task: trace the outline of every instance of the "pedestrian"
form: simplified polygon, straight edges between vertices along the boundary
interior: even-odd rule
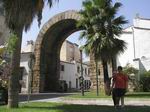
[[[123,73],[122,68],[121,66],[118,66],[118,73],[116,73],[113,77],[113,81],[112,88],[114,88],[114,92],[113,90],[114,94],[113,98],[114,96],[115,107],[118,107],[116,108],[120,107],[119,103],[121,99],[121,107],[124,107],[124,96],[128,87],[128,76],[127,75]]]
[[[112,85],[111,86],[112,88],[111,89],[113,102],[114,104],[115,107],[116,105],[116,103],[115,98],[116,100],[115,93],[115,89],[113,83],[113,77],[117,74],[117,70],[114,70],[112,74],[111,83]]]

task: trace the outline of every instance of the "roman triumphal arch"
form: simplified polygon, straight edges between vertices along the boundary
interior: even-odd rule
[[[60,51],[62,44],[67,37],[73,33],[82,29],[77,28],[76,25],[77,22],[80,18],[80,16],[78,12],[71,10],[59,14],[53,17],[43,26],[38,35],[35,45],[35,63],[33,72],[32,87],[32,91],[35,92],[43,92],[56,91],[56,90],[58,87],[59,70],[60,62]]]

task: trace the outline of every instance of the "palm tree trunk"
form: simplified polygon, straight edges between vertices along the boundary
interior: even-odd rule
[[[117,66],[116,57],[113,57],[112,60],[112,72],[117,69]]]
[[[98,77],[98,62],[99,61],[95,60],[96,66],[96,86],[97,90],[96,88],[97,92],[97,96],[99,96],[99,86],[98,82],[99,84]]]
[[[103,67],[104,79],[104,84],[107,80],[108,81],[109,78],[108,73],[107,61],[102,60],[104,61],[102,61]]]
[[[103,59],[102,64],[103,62],[103,66],[104,80],[104,86],[105,94],[108,95],[109,95],[110,87],[110,82],[108,72],[107,61],[104,61]]]
[[[108,30],[109,30],[108,37],[113,38],[113,36],[112,23],[110,19],[108,22],[109,25]],[[114,57],[110,60],[112,60],[112,73],[115,69],[116,71],[117,66],[116,59],[116,57]]]
[[[16,43],[15,50],[12,54],[11,61],[11,73],[9,78],[8,93],[8,108],[16,108],[18,107],[18,103],[19,89],[19,74],[20,58],[21,45],[22,39],[22,30],[19,30],[16,32],[18,40]]]
[[[113,36],[112,23],[110,19],[108,22],[109,25],[108,30],[109,30],[108,37],[113,38]],[[116,57],[115,55],[112,59],[112,73],[115,69],[116,71],[117,66]]]

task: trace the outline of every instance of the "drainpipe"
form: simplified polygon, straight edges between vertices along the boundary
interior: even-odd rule
[[[132,27],[133,37],[133,44],[134,56],[134,60],[136,58],[135,45],[135,38],[134,31],[134,27]]]

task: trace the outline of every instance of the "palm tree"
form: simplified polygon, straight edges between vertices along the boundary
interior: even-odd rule
[[[29,29],[32,22],[35,17],[38,17],[38,21],[39,25],[40,25],[42,17],[42,13],[43,7],[45,2],[48,2],[50,7],[52,6],[54,0],[2,0],[5,13],[5,17],[7,26],[10,28],[11,32],[12,32],[17,35],[17,41],[15,47],[14,45],[15,49],[14,52],[13,52],[11,60],[11,64],[12,68],[11,73],[9,80],[9,86],[8,95],[9,93],[8,100],[8,107],[12,108],[17,107],[18,107],[18,103],[19,81],[19,74],[20,56],[21,46],[22,38],[22,34],[23,30],[27,31]]]
[[[108,70],[107,65],[109,61],[113,61],[111,60],[115,58],[114,57],[125,50],[126,46],[126,44],[124,41],[117,38],[115,37],[122,33],[122,25],[128,22],[121,16],[116,17],[116,15],[121,5],[121,3],[117,2],[113,5],[111,0],[85,0],[87,1],[83,2],[83,11],[82,9],[80,13],[82,17],[78,24],[81,28],[81,26],[85,29],[82,33],[80,38],[82,39],[86,39],[86,42],[83,48],[87,51],[88,55],[91,52],[93,55],[96,61],[100,60],[102,61],[104,76],[104,80],[105,84],[107,82],[109,78],[108,74]]]
[[[122,32],[122,25],[127,23],[127,19],[126,21],[125,18],[122,16],[120,16],[116,17],[116,15],[119,9],[122,5],[120,2],[116,2],[113,6],[112,4],[112,0],[107,0],[107,3],[105,3],[109,6],[107,8],[106,6],[105,12],[106,10],[106,15],[105,17],[107,22],[107,26],[108,32],[107,30],[108,34],[107,32],[107,37],[112,38],[116,38],[113,36],[119,36]],[[112,68],[113,68],[112,70],[116,69],[116,55],[114,57],[113,56],[111,60],[112,62]],[[125,50],[123,49],[124,50],[119,49],[116,47],[117,48],[113,48],[117,50],[115,51],[122,52]],[[113,54],[118,54],[119,53],[115,53]]]
[[[83,2],[83,5],[84,9],[80,11],[81,17],[82,17],[80,21],[78,21],[77,27],[83,27],[83,29],[86,29],[81,33],[80,38],[80,39],[84,39],[86,40],[85,44],[86,43],[83,47],[82,45],[82,49],[84,49],[85,53],[88,55],[92,53],[93,54],[96,66],[96,82],[97,92],[97,96],[99,95],[98,80],[98,59],[96,55],[96,54],[97,53],[92,50],[93,46],[95,43],[97,39],[95,35],[95,34],[94,30],[93,25],[94,27],[93,22],[96,22],[92,20],[96,19],[95,18],[95,13],[93,12],[97,12],[97,9],[93,8],[92,6],[92,2],[90,1],[87,1]]]

